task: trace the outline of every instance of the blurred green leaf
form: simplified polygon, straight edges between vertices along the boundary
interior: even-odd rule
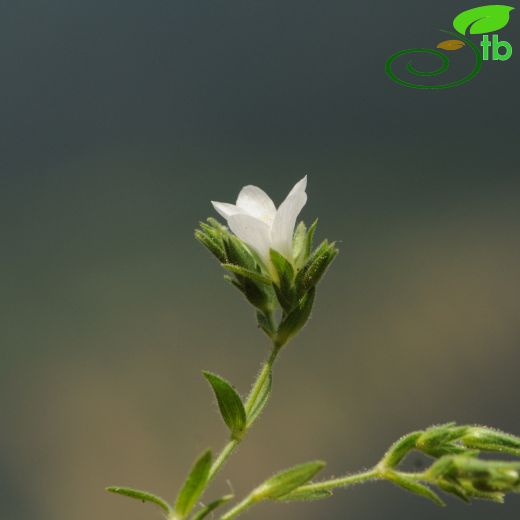
[[[170,505],[166,501],[159,497],[151,493],[145,491],[124,487],[113,486],[106,488],[106,491],[139,500],[143,502],[147,502],[152,503],[157,505],[167,513],[169,514],[171,510]]]
[[[315,476],[326,464],[321,461],[314,461],[292,467],[277,474],[266,481],[252,493],[256,500],[271,499],[278,499],[290,493],[298,487],[303,485]]]
[[[229,382],[217,375],[204,370],[203,374],[210,384],[215,394],[220,411],[224,421],[230,430],[231,434],[234,439],[240,439],[245,429],[246,423],[246,413],[241,399],[239,395]]]
[[[387,478],[399,486],[413,493],[428,499],[441,507],[446,505],[438,495],[427,486],[402,474],[394,472],[388,472]]]
[[[175,504],[175,514],[183,518],[188,515],[195,505],[207,482],[212,461],[211,451],[207,450],[201,455],[192,468],[183,486],[180,491]]]

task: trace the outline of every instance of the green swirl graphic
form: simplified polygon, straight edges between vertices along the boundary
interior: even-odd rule
[[[441,31],[454,36],[464,41],[473,52],[475,59],[475,64],[470,73],[458,80],[443,84],[437,85],[430,85],[418,84],[399,78],[394,72],[392,67],[395,61],[400,57],[407,54],[430,54],[436,56],[441,60],[441,64],[437,69],[430,71],[421,71],[415,68],[410,60],[407,64],[407,69],[410,74],[417,76],[426,76],[431,77],[440,75],[449,68],[449,58],[444,54],[438,50],[425,48],[415,48],[402,50],[390,56],[385,65],[386,72],[393,81],[403,86],[418,89],[443,89],[452,88],[463,84],[469,81],[478,74],[482,65],[482,57],[479,48],[470,40],[458,34],[447,31]]]

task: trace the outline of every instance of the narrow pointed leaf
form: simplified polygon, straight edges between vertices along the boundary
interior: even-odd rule
[[[192,468],[183,486],[180,491],[175,504],[175,513],[182,518],[188,515],[195,505],[207,482],[212,461],[211,451],[207,450],[201,455]]]
[[[220,265],[225,269],[238,275],[248,278],[252,280],[263,284],[270,285],[272,281],[267,277],[256,271],[252,271],[250,270],[234,264],[224,263]]]
[[[413,493],[428,499],[435,503],[436,505],[441,506],[445,506],[445,504],[438,495],[434,492],[428,487],[419,482],[413,480],[399,474],[394,473],[394,474],[389,475],[390,480],[399,486]]]
[[[168,514],[171,510],[169,504],[163,499],[151,493],[145,491],[124,487],[113,486],[106,488],[106,491],[117,494],[132,498],[143,502],[147,502],[152,503],[158,506],[162,509]]]
[[[247,420],[248,427],[253,423],[263,410],[267,402],[270,395],[272,384],[272,375],[273,374],[269,373],[256,399],[251,406],[251,410],[248,415]]]
[[[230,494],[222,497],[211,502],[207,505],[203,507],[194,514],[191,520],[202,520],[213,511],[217,508],[233,499],[234,495]]]
[[[278,499],[290,493],[298,487],[301,486],[313,478],[326,464],[322,461],[314,461],[292,467],[277,474],[266,481],[253,492],[253,496],[258,500],[269,499]]]
[[[333,495],[332,491],[328,490],[304,490],[300,491],[297,489],[292,492],[279,498],[278,500],[286,502],[303,501],[312,501],[324,499],[329,497]]]
[[[228,381],[213,373],[204,371],[203,374],[210,384],[215,394],[220,411],[224,421],[230,430],[232,437],[236,439],[240,439],[244,431],[246,424],[246,413],[241,399],[237,392]]]

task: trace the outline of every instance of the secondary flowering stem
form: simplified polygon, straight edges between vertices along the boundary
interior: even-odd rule
[[[327,491],[342,487],[346,487],[352,485],[365,482],[369,480],[374,480],[383,478],[380,472],[377,468],[374,468],[369,470],[353,474],[338,478],[307,484],[296,489],[295,492]]]

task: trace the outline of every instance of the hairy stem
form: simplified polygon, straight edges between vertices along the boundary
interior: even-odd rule
[[[380,472],[377,468],[374,468],[369,470],[353,474],[338,478],[307,484],[296,489],[295,492],[328,491],[338,488],[365,482],[370,480],[374,480],[383,478]]]
[[[273,365],[279,352],[281,347],[274,345],[269,357],[264,363],[253,385],[245,405],[246,414],[249,414],[263,387],[272,370]],[[209,484],[218,472],[221,470],[225,463],[234,451],[240,442],[241,440],[231,439],[224,447],[214,461],[211,467],[205,488],[207,488]],[[244,435],[245,435],[252,425],[251,421],[247,426]]]

